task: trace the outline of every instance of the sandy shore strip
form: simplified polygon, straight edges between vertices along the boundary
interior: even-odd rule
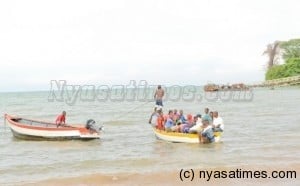
[[[227,167],[223,167],[210,169],[192,169],[194,172],[194,178],[191,182],[191,171],[187,169],[190,172],[186,172],[186,177],[190,178],[183,178],[184,170],[182,172],[182,181],[180,178],[180,170],[176,171],[164,172],[158,172],[148,173],[138,174],[140,173],[130,174],[123,173],[121,174],[93,174],[85,176],[74,177],[53,179],[45,180],[34,183],[22,184],[25,185],[31,185],[54,186],[86,186],[109,185],[119,186],[120,185],[140,186],[149,185],[162,185],[167,186],[180,185],[197,185],[201,184],[210,185],[244,185],[242,186],[251,185],[300,185],[299,173],[300,171],[300,163],[288,165],[280,166],[261,166],[263,165],[255,166]],[[268,175],[270,175],[272,171],[296,171],[296,178],[247,178],[213,178],[211,177],[208,181],[208,176],[200,178],[200,171],[228,171],[237,171],[237,169],[244,171],[267,171]]]

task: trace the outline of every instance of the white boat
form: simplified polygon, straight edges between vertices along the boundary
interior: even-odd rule
[[[7,120],[10,128],[13,134],[16,138],[25,139],[29,139],[52,140],[59,140],[78,139],[83,140],[100,139],[100,132],[98,131],[88,129],[83,125],[79,126],[74,125],[58,126],[54,123],[23,118],[21,117],[16,117],[6,114],[5,115],[5,120]]]

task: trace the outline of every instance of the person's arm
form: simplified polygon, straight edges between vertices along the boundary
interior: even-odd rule
[[[181,119],[183,123],[186,123],[187,121],[185,117],[183,115]]]
[[[157,94],[157,90],[156,90],[154,95],[154,99],[155,99]]]
[[[164,95],[164,90],[162,90],[162,99]]]
[[[221,125],[223,125],[223,119],[219,119],[219,121],[216,127],[219,128],[220,128]]]
[[[151,124],[152,118],[154,114],[155,113],[152,113],[149,119],[148,123]]]
[[[59,124],[59,116],[58,116],[55,121],[55,124]]]
[[[207,138],[207,142],[212,142],[212,141],[214,138],[214,134],[212,130],[208,130],[210,131],[207,131],[206,138]]]

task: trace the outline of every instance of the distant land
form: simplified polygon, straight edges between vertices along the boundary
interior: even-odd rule
[[[268,44],[266,49],[263,54],[268,55],[267,70],[265,76],[265,80],[270,80],[289,77],[300,75],[300,39],[292,39],[288,41],[275,41],[274,43]],[[279,61],[283,61],[282,65]]]

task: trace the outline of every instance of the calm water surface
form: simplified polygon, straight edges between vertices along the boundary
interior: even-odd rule
[[[78,102],[72,106],[59,102],[48,102],[48,92],[10,93],[0,93],[0,110],[2,115],[0,125],[0,185],[14,185],[52,178],[59,178],[97,173],[124,173],[153,172],[165,170],[178,170],[185,167],[198,168],[227,167],[245,165],[259,165],[278,166],[286,164],[299,163],[300,159],[300,88],[294,88],[284,88],[272,90],[264,89],[254,90],[254,99],[249,102],[223,101],[209,102],[205,100],[192,102],[165,102],[165,110],[176,108],[192,114],[203,113],[204,108],[208,107],[214,110],[218,110],[226,125],[222,143],[207,145],[170,143],[157,140],[147,122],[150,113],[153,108],[153,103],[133,102]],[[105,125],[105,130],[102,139],[87,142],[77,141],[25,141],[14,139],[8,127],[3,124],[3,113],[15,114],[26,117],[53,121],[58,113],[63,110],[67,110],[67,123],[83,123],[88,119],[92,118]]]

